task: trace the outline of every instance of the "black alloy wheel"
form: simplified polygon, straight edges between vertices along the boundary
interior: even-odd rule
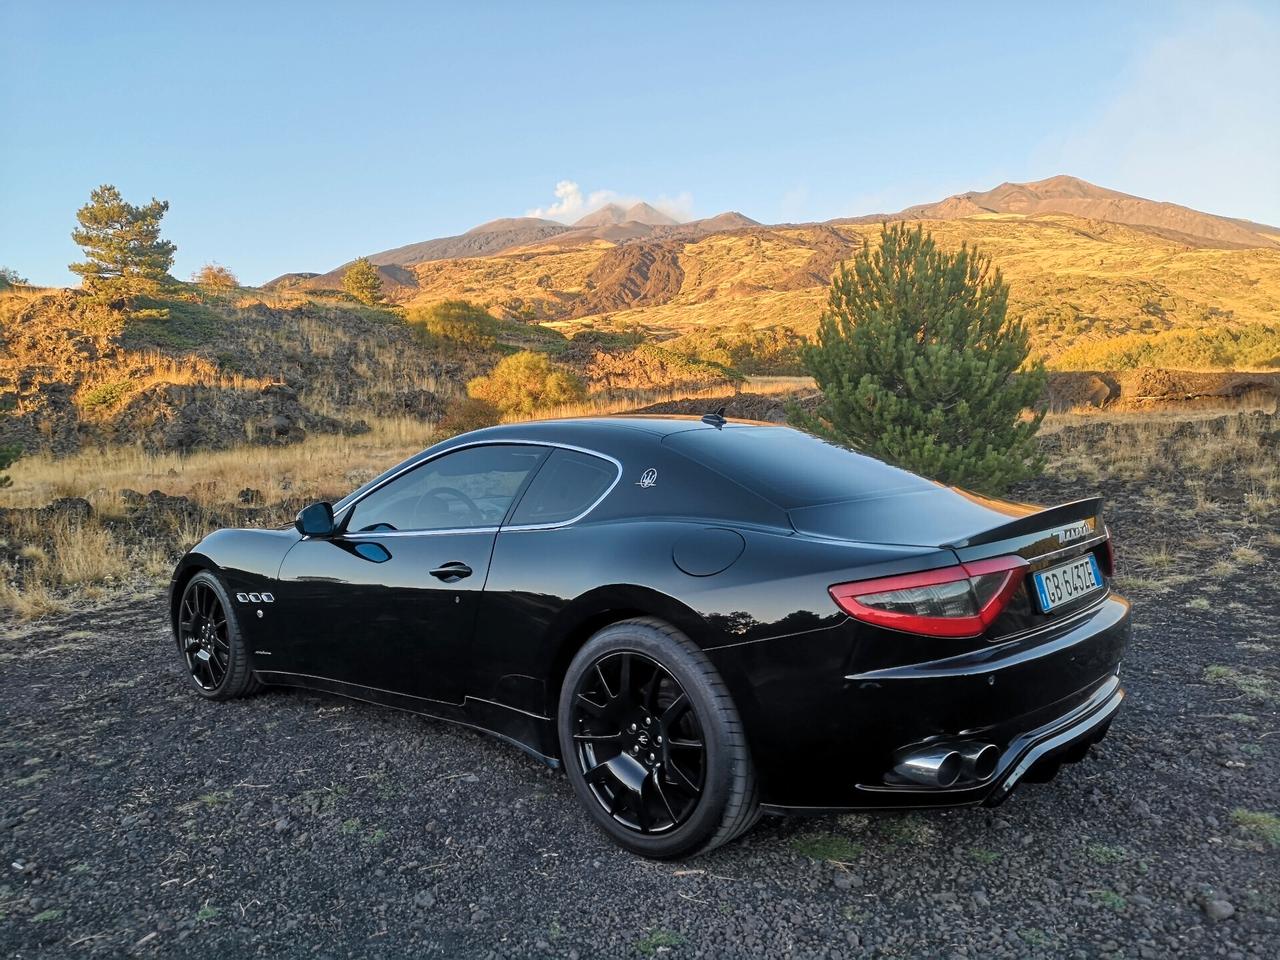
[[[211,571],[202,570],[187,583],[178,606],[176,628],[177,643],[195,690],[208,699],[229,699],[254,692],[262,686],[254,676],[238,621],[227,592],[219,580]]]
[[[595,798],[615,821],[627,828],[644,834],[666,832],[685,822],[696,807],[705,783],[706,751],[702,732],[688,695],[674,677],[657,662],[638,652],[620,651],[598,658],[580,680],[571,705],[576,761]]]
[[[204,691],[216,691],[225,678],[230,660],[227,614],[211,585],[204,580],[195,579],[188,587],[184,594],[179,614],[179,636],[187,666],[194,682]]]
[[[646,618],[616,623],[601,630],[582,647],[568,668],[561,691],[558,724],[561,753],[572,786],[590,816],[619,845],[648,857],[669,858],[691,855],[724,844],[752,827],[759,815],[754,772],[741,723],[729,692],[705,653],[684,634],[662,621]]]

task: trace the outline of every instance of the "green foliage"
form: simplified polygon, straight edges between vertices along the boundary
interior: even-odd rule
[[[744,323],[728,329],[699,329],[663,344],[669,350],[734,369],[745,374],[758,375],[797,376],[806,373],[802,352],[806,340],[791,327],[779,326],[758,330]]]
[[[216,343],[226,330],[226,318],[210,307],[195,300],[176,298],[162,300],[141,299],[124,328],[124,344],[131,348],[155,347],[177,350],[187,350]]]
[[[1280,848],[1280,816],[1271,813],[1260,811],[1253,811],[1243,808],[1237,808],[1232,813],[1232,820],[1243,829],[1255,835],[1273,847]]]
[[[27,279],[18,274],[17,271],[5,266],[0,266],[0,290],[15,285],[25,285],[29,283]]]
[[[84,249],[87,259],[83,262],[70,264],[69,269],[82,277],[85,288],[104,304],[129,310],[137,297],[157,294],[167,280],[176,248],[174,244],[160,238],[160,223],[169,206],[167,202],[154,199],[142,207],[125,202],[115,186],[103,185],[92,192],[90,201],[76,213],[80,227],[72,232],[72,239]]]
[[[135,387],[134,382],[125,380],[102,383],[82,394],[80,402],[82,407],[87,410],[102,409],[108,409],[117,406]]]
[[[503,358],[489,375],[475,378],[468,383],[468,392],[472,397],[487,401],[503,413],[518,413],[527,415],[559,405],[580,401],[585,398],[586,390],[581,380],[571,372],[553,367],[545,355],[529,351],[523,351]]]
[[[1052,363],[1053,368],[1068,370],[1120,370],[1141,367],[1159,367],[1184,370],[1219,369],[1280,368],[1280,326],[1268,324],[1250,324],[1231,328],[1215,326],[1198,329],[1174,329],[1151,334],[1130,334],[1075,345],[1057,356]]]
[[[430,306],[411,308],[406,315],[407,322],[420,326],[432,338],[459,344],[487,347],[494,343],[500,331],[500,322],[482,307],[465,300],[458,299],[445,301]]]
[[[835,833],[813,832],[798,836],[792,842],[791,846],[798,853],[813,860],[846,863],[859,859],[864,851],[863,845]]]
[[[354,261],[343,275],[343,289],[349,294],[364,303],[372,305],[380,301],[382,294],[382,280],[376,269],[365,256]]]
[[[1008,289],[988,259],[967,245],[952,253],[940,250],[924,230],[899,224],[883,229],[878,249],[863,249],[833,277],[827,309],[820,320],[816,343],[803,349],[805,365],[825,395],[813,416],[797,409],[790,412],[793,422],[819,435],[935,479],[995,493],[1041,468],[1033,440],[1044,413],[1023,416],[1043,395],[1047,375],[1038,361],[1024,368],[1029,352],[1029,336],[1023,324],[1006,318]]]
[[[656,929],[650,931],[643,937],[636,941],[634,945],[637,952],[646,957],[656,956],[660,951],[664,951],[683,945],[684,939],[679,933],[665,929]]]
[[[451,436],[494,425],[500,421],[500,411],[488,401],[473,397],[467,397],[454,404],[438,424],[438,433],[442,436]]]
[[[571,342],[576,345],[590,345],[605,349],[637,346],[645,342],[646,336],[644,329],[634,327],[625,329],[607,329],[587,328],[573,334]]]
[[[9,446],[0,446],[0,488],[11,486],[12,480],[5,471],[23,454],[23,448],[17,444]]]

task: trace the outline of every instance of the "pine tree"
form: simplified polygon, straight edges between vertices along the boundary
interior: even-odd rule
[[[343,287],[346,292],[366,304],[376,304],[382,297],[382,280],[376,269],[365,256],[354,261],[343,275]]]
[[[82,277],[85,288],[102,302],[129,310],[138,297],[156,295],[167,280],[176,248],[174,244],[160,238],[160,222],[169,207],[168,201],[154,200],[141,207],[126,202],[113,185],[103,185],[92,192],[90,201],[76,213],[80,228],[72,232],[72,238],[86,253],[86,262],[69,264],[69,269]]]
[[[943,482],[995,493],[1042,468],[1033,440],[1044,413],[1025,414],[1041,399],[1046,380],[1042,361],[1027,363],[1030,337],[1022,322],[1006,318],[1008,289],[989,259],[967,245],[952,253],[939,250],[929,233],[900,224],[883,229],[878,250],[863,249],[834,276],[815,342],[804,349],[804,363],[825,395],[812,416],[793,410],[792,420],[818,435]]]

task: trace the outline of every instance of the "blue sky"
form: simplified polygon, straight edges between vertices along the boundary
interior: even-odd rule
[[[1067,172],[1127,192],[1280,225],[1280,4],[1079,3],[1047,4],[639,4],[119,3],[0,0],[6,38],[0,66],[0,261],[41,284],[71,283],[73,213],[98,183],[113,182],[135,203],[155,196],[171,202],[164,233],[179,246],[174,272],[182,278],[212,259],[254,284],[289,270],[327,270],[359,254],[459,232],[488,219],[552,207],[557,182],[576,183],[584,213],[592,195],[659,200],[691,217],[735,209],[764,222],[820,219],[892,210],[962,191]]]

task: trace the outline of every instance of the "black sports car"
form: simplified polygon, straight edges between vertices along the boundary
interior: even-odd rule
[[[536,422],[493,427],[449,439],[389,470],[335,504],[313,503],[288,530],[224,529],[205,538],[178,565],[171,584],[172,629],[196,690],[212,700],[240,696],[267,684],[309,687],[456,721],[494,733],[565,771],[589,815],[618,843],[650,857],[675,857],[709,849],[746,831],[761,813],[814,813],[852,808],[1000,802],[1022,780],[1045,780],[1104,735],[1124,696],[1117,673],[1128,637],[1129,604],[1110,589],[1114,555],[1096,498],[1045,509],[986,498],[935,483],[783,426],[735,423],[710,414],[702,419],[631,417]]]

